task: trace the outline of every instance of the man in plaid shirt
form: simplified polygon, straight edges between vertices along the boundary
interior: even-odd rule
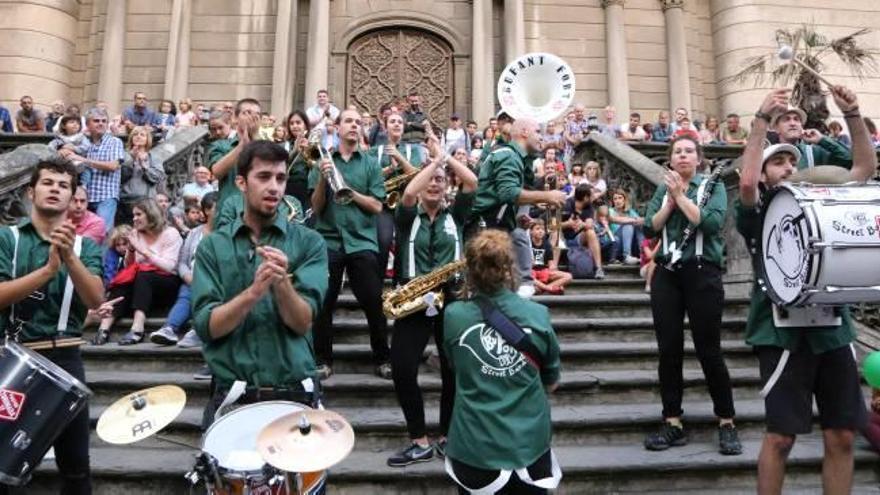
[[[92,108],[86,114],[86,123],[89,139],[78,149],[69,144],[59,150],[59,154],[75,163],[81,163],[88,167],[90,175],[87,185],[87,189],[89,200],[89,210],[93,211],[104,220],[106,231],[109,232],[113,227],[119,196],[121,173],[121,165],[124,160],[125,153],[122,141],[108,132],[108,114],[100,108]]]

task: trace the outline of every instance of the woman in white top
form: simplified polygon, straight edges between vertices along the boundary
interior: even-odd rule
[[[599,163],[594,161],[588,161],[585,168],[586,181],[591,187],[592,192],[591,194],[593,203],[599,203],[605,196],[607,189],[606,182],[601,177],[601,169]]]
[[[192,100],[189,98],[183,98],[178,103],[178,111],[176,117],[176,127],[183,128],[198,125],[198,118],[192,110]]]

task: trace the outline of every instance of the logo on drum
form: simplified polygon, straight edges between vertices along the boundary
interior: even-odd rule
[[[772,261],[784,278],[785,287],[795,287],[800,285],[805,277],[806,259],[806,248],[803,242],[800,229],[793,215],[784,215],[778,223],[771,228],[766,244],[767,248],[766,257]]]
[[[20,415],[26,396],[22,393],[6,389],[0,389],[0,420],[9,421],[15,421]]]
[[[499,377],[513,376],[527,364],[523,355],[506,341],[493,327],[481,323],[468,328],[459,339],[459,345],[467,348],[481,362],[481,373],[488,376]],[[527,333],[531,333],[531,329],[524,329]]]

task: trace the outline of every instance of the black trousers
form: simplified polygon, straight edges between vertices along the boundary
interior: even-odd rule
[[[417,381],[419,365],[429,339],[432,335],[437,346],[440,361],[442,382],[440,412],[440,434],[445,436],[448,431],[451,419],[455,391],[454,374],[449,365],[443,346],[443,311],[433,317],[429,317],[422,311],[395,321],[391,346],[392,376],[397,397],[403,411],[410,439],[420,438],[426,435],[424,404],[423,396]]]
[[[62,495],[90,495],[92,491],[90,475],[89,448],[89,436],[90,432],[89,415],[89,409],[87,405],[68,425],[57,439],[53,445],[55,452],[55,461],[59,472]],[[37,351],[80,381],[86,383],[82,358],[78,347],[68,347]],[[0,484],[0,495],[5,495],[11,493],[29,493],[27,486],[17,489]]]
[[[109,291],[108,300],[122,296],[126,298],[114,307],[113,316],[119,318],[126,316],[134,310],[140,310],[147,313],[154,307],[162,307],[169,306],[175,302],[181,281],[178,276],[153,272],[138,272],[132,283],[114,287]]]
[[[382,280],[379,276],[376,253],[369,251],[360,251],[352,253],[342,253],[328,249],[329,286],[321,311],[316,320],[313,331],[317,364],[332,365],[333,315],[341,288],[343,271],[347,271],[352,291],[366,316],[370,333],[370,342],[374,363],[378,365],[389,362],[389,354],[387,320],[382,311]]]
[[[733,418],[735,413],[729,375],[720,346],[720,331],[724,300],[724,293],[721,268],[704,260],[699,267],[696,260],[689,260],[673,272],[659,264],[653,278],[651,289],[651,302],[653,318],[659,350],[659,376],[664,418],[682,416],[684,337],[684,315],[688,316],[697,356],[706,379],[714,407],[714,414],[721,418]]]
[[[379,271],[380,279],[384,279],[391,249],[393,243],[395,232],[394,214],[391,210],[384,208],[377,217],[377,234],[378,250],[377,263]],[[396,278],[400,275],[395,273]]]

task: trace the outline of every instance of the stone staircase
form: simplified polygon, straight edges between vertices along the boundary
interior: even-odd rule
[[[722,338],[737,403],[737,420],[745,450],[742,456],[725,457],[716,453],[715,420],[703,378],[688,337],[685,364],[685,419],[691,434],[690,445],[656,454],[642,448],[643,435],[658,425],[660,402],[656,371],[656,350],[648,297],[634,267],[611,266],[606,281],[576,281],[564,296],[539,296],[534,299],[550,307],[562,352],[562,380],[558,391],[551,396],[555,450],[564,469],[564,479],[558,494],[645,492],[660,493],[754,493],[756,460],[763,428],[763,404],[758,395],[759,379],[754,356],[741,339],[749,300],[730,296],[725,309]],[[325,406],[341,413],[352,423],[358,439],[352,455],[331,470],[329,494],[455,494],[439,460],[400,469],[386,467],[385,459],[407,441],[403,417],[394,397],[392,383],[372,376],[366,324],[352,295],[344,293],[336,318],[337,329],[335,375],[325,382]],[[199,426],[209,384],[193,380],[192,375],[201,365],[200,352],[145,344],[122,348],[112,343],[103,347],[83,347],[89,385],[95,393],[90,412],[94,423],[107,405],[130,391],[161,384],[177,384],[185,389],[189,398],[185,411],[162,433],[172,440],[196,446],[200,444]],[[173,494],[190,492],[182,474],[193,465],[195,451],[154,438],[126,447],[109,446],[93,435],[91,452],[95,494]],[[788,469],[786,493],[817,493],[821,491],[822,435],[815,433],[797,440]],[[856,493],[880,493],[880,459],[860,440],[856,453]],[[425,393],[429,429],[437,430],[440,378],[427,361],[420,376]],[[43,463],[25,494],[54,493],[54,462]],[[150,319],[149,324],[157,327],[162,320]]]

